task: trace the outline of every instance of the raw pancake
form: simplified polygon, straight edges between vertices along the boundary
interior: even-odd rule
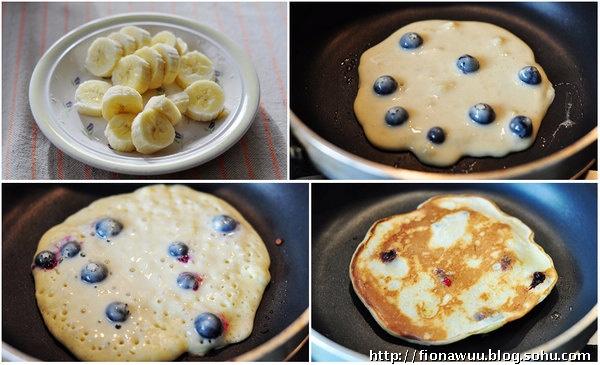
[[[500,211],[495,204],[485,198],[469,195],[446,195],[432,198],[421,204],[415,211],[382,219],[374,223],[354,254],[350,266],[350,277],[356,293],[382,328],[392,335],[418,344],[437,345],[452,343],[474,334],[487,333],[523,316],[548,295],[558,279],[552,260],[533,239],[534,233],[521,221]],[[540,273],[546,277],[541,281],[532,279]]]
[[[55,268],[49,270],[33,267],[37,302],[46,324],[53,335],[81,360],[126,361],[170,361],[186,352],[201,355],[212,349],[243,340],[251,334],[255,314],[270,278],[269,270],[270,258],[263,242],[251,225],[230,205],[217,197],[182,186],[155,185],[142,188],[132,193],[102,198],[76,213],[44,234],[39,243],[37,251],[48,250],[59,253],[59,248],[66,241],[75,240],[81,243],[81,253],[73,258],[63,258]],[[203,312],[215,313],[223,320],[224,334],[213,340],[201,339],[194,327],[194,319]],[[110,272],[105,280],[96,284],[85,283],[80,278],[81,267],[92,261],[105,263]],[[122,222],[123,230],[107,241],[94,235],[94,223],[105,216]],[[127,303],[131,314],[118,330],[105,316],[106,306],[115,300]],[[211,226],[213,216],[226,214],[238,221],[238,227],[227,235],[216,231]],[[175,281],[181,272],[195,272],[202,280],[197,290],[179,288]],[[178,260],[168,254],[168,244],[177,240],[189,245],[189,260]]]
[[[354,105],[354,110],[368,140],[377,147],[387,150],[411,150],[423,163],[439,166],[447,166],[455,163],[463,156],[481,157],[486,156],[501,157],[511,152],[524,150],[533,144],[541,122],[554,97],[554,90],[543,69],[535,60],[533,52],[522,40],[503,28],[487,23],[466,21],[430,20],[412,23],[400,29],[383,41],[362,54],[358,70],[359,76],[359,89]],[[470,107],[478,103],[486,103],[494,109],[496,116],[495,121],[487,125],[478,124],[470,120],[468,113]],[[533,132],[530,138],[521,139],[509,130],[509,121],[516,115],[524,115],[532,120]],[[382,75],[392,76],[398,83],[398,89],[391,94],[382,96],[375,93],[373,87],[375,80]],[[395,106],[401,106],[407,110],[409,117],[403,124],[393,127],[386,125],[385,118],[387,110]],[[478,59],[481,68],[476,72],[464,75],[456,66],[457,59],[466,53]],[[543,79],[539,85],[529,85],[519,80],[518,73],[524,66],[536,66]],[[402,49],[399,44],[401,36],[409,32],[417,32],[423,39],[422,46],[412,50]],[[434,144],[426,138],[427,132],[433,127],[441,127],[446,133],[445,143]]]

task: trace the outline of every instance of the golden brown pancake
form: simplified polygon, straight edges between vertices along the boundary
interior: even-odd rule
[[[548,295],[557,281],[557,274],[551,259],[533,239],[534,232],[519,220],[504,213],[492,201],[473,195],[445,195],[432,198],[423,203],[414,211],[385,218],[374,223],[354,253],[350,266],[350,277],[356,293],[382,328],[392,335],[413,342],[426,345],[438,345],[452,343],[474,334],[489,332],[523,316]]]

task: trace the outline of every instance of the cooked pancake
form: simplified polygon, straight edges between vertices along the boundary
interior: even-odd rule
[[[354,253],[350,266],[350,277],[356,293],[382,328],[392,335],[421,345],[439,345],[451,343],[475,334],[487,333],[523,316],[548,295],[557,281],[557,274],[552,260],[534,240],[534,232],[518,219],[505,214],[492,202],[482,197],[470,195],[445,195],[432,198],[423,203],[414,211],[382,219],[374,223]]]
[[[81,360],[126,361],[166,361],[175,359],[186,352],[202,356],[212,349],[243,340],[251,334],[255,314],[270,278],[269,269],[270,259],[264,243],[254,229],[235,208],[217,197],[180,186],[155,185],[139,189],[132,193],[103,198],[74,214],[44,234],[39,243],[33,267],[38,307],[50,332]]]

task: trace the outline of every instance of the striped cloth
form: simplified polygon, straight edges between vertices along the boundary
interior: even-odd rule
[[[80,25],[94,19],[116,14],[144,11],[177,14],[210,26],[222,32],[232,39],[250,55],[257,70],[261,86],[261,101],[256,119],[247,134],[238,143],[225,153],[211,162],[183,172],[148,178],[181,179],[285,179],[287,174],[287,81],[286,77],[287,53],[287,7],[285,3],[148,3],[130,2],[108,3],[3,3],[2,49],[3,59],[2,78],[3,86],[2,109],[3,156],[2,175],[4,179],[104,179],[139,178],[109,172],[91,167],[71,158],[53,146],[37,128],[29,107],[28,96],[28,84],[36,63],[48,48],[63,35]]]

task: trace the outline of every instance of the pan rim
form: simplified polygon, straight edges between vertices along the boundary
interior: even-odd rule
[[[290,340],[295,335],[301,332],[303,328],[307,327],[309,322],[309,309],[307,308],[298,318],[276,336],[255,348],[241,355],[234,357],[232,361],[250,362],[258,360],[278,347]]]
[[[543,344],[520,353],[525,354],[538,353],[542,351],[547,352],[551,352],[563,345],[583,331],[597,319],[597,303],[586,314],[572,326],[561,334]],[[330,354],[343,358],[343,361],[369,361],[368,356],[343,346],[321,334],[315,329],[311,327],[310,332],[311,342]]]
[[[426,172],[402,168],[397,168],[377,162],[369,160],[351,153],[337,146],[321,137],[309,127],[301,121],[294,111],[290,110],[291,128],[302,142],[308,144],[339,162],[354,169],[358,169],[361,173],[382,178],[386,178],[420,180],[441,179],[449,180],[482,179],[492,180],[517,178],[526,173],[532,173],[542,170],[547,166],[558,163],[578,153],[596,142],[598,138],[598,130],[597,126],[572,144],[544,157],[530,162],[505,169],[471,173],[467,174]]]
[[[2,361],[19,362],[36,362],[40,360],[28,355],[3,341],[2,344]]]

